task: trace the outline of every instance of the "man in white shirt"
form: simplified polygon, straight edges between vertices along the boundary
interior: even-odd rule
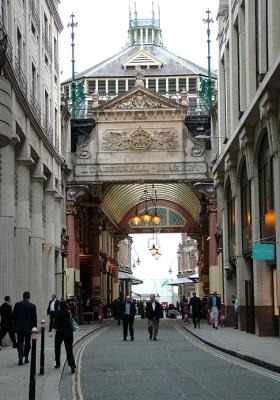
[[[50,317],[49,328],[49,332],[51,332],[54,326],[54,321],[56,312],[58,311],[59,305],[60,303],[58,299],[57,300],[55,293],[54,295],[53,293],[52,298],[49,302],[49,304],[47,310],[47,315],[51,316]]]
[[[235,323],[235,329],[238,329],[238,318],[239,306],[239,302],[237,298],[235,298],[234,307]]]

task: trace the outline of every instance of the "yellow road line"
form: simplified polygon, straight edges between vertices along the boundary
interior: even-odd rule
[[[259,374],[271,379],[275,380],[280,382],[280,377],[278,377],[268,372],[262,371],[254,367],[249,366],[245,364],[240,361],[234,360],[228,357],[218,353],[217,351],[211,349],[200,343],[194,339],[186,335],[182,329],[177,326],[174,328],[179,331],[185,338],[195,346],[206,352],[207,352],[213,355],[218,358],[222,359],[230,363],[234,364],[243,368]]]
[[[102,328],[97,332],[92,335],[81,345],[76,354],[75,360],[77,368],[76,372],[77,373],[72,376],[72,396],[73,400],[83,400],[83,396],[81,386],[81,363],[83,352],[90,342],[100,335],[106,331],[110,327],[105,327],[103,328]]]

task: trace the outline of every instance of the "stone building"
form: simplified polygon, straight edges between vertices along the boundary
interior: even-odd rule
[[[198,242],[202,260],[199,276],[203,296],[217,288],[217,278],[219,274],[216,261],[216,241],[207,241],[210,224],[213,235],[216,231],[216,225],[208,221],[216,221],[216,210],[209,208],[213,195],[212,175],[208,164],[209,158],[204,144],[194,137],[202,132],[209,135],[211,127],[211,106],[209,102],[209,92],[216,96],[216,76],[214,72],[208,80],[208,71],[185,59],[174,54],[163,46],[159,15],[153,9],[149,18],[141,17],[136,10],[129,12],[128,44],[123,50],[104,61],[75,75],[75,83],[68,80],[61,84],[64,101],[68,99],[72,108],[71,131],[71,148],[67,157],[72,169],[68,179],[67,204],[67,226],[69,238],[69,251],[67,263],[67,273],[71,295],[91,296],[108,304],[118,295],[118,285],[122,260],[120,245],[130,233],[153,233],[152,225],[133,225],[130,220],[136,212],[155,211],[161,215],[160,232],[186,232]],[[209,267],[209,253],[213,262]],[[76,86],[75,93],[70,91]],[[71,104],[74,98],[74,108]]]
[[[280,110],[279,92],[280,80],[280,2],[272,0],[265,1],[259,0],[229,1],[221,0],[218,14],[220,63],[219,68],[219,138],[212,138],[217,151],[212,163],[218,195],[218,204],[219,226],[223,233],[223,269],[225,289],[225,301],[228,307],[227,315],[231,318],[232,312],[231,299],[234,294],[240,301],[239,328],[259,335],[279,335],[279,282],[280,198],[279,186],[280,173],[279,132]]]
[[[62,24],[57,9],[58,0],[43,0],[15,1],[1,0],[0,49],[0,64],[1,68],[0,87],[0,145],[0,299],[5,295],[11,295],[13,303],[21,299],[23,291],[30,290],[32,301],[36,303],[39,311],[38,317],[46,316],[46,304],[52,293],[62,294],[61,271],[61,230],[65,219],[63,202],[65,181],[63,169],[64,159],[62,155],[60,115],[58,47],[59,34],[62,29]]]

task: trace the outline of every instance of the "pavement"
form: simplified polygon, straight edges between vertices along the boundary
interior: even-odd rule
[[[216,330],[204,320],[200,324],[200,329],[194,328],[192,322],[191,322],[183,327],[191,334],[210,346],[239,358],[273,371],[280,372],[280,337],[260,337],[254,334],[247,333],[246,331],[241,331],[232,327],[220,327]]]
[[[194,329],[192,323],[184,326],[187,331],[207,344],[219,350],[274,371],[280,372],[280,337],[261,337],[237,330],[231,327],[221,327],[217,330],[212,328],[212,325],[208,325],[206,321],[201,321],[201,329]],[[17,350],[10,347],[3,347],[0,353],[0,400],[24,400],[28,399],[29,389],[30,363],[22,366],[18,366]],[[36,357],[36,400],[60,400],[59,391],[59,387],[64,364],[66,360],[64,347],[62,344],[61,361],[62,369],[55,369],[54,346],[54,337],[47,332],[45,333],[45,364],[44,375],[39,375],[40,367],[40,334],[38,334]],[[74,333],[74,344],[76,344],[92,332],[100,328],[95,323],[80,326],[80,330]]]
[[[30,363],[18,367],[18,359],[17,350],[10,347],[2,347],[0,354],[0,400],[25,400],[29,398]],[[36,400],[59,400],[59,386],[64,364],[66,360],[66,354],[63,344],[61,350],[61,369],[55,369],[54,336],[50,336],[49,332],[45,332],[45,360],[44,375],[39,375],[40,367],[40,358],[41,336],[42,335],[38,334],[36,349]],[[74,344],[76,344],[86,336],[99,328],[95,322],[90,324],[82,325],[78,331],[74,333]]]

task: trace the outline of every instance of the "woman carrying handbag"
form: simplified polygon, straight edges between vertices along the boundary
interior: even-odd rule
[[[60,368],[60,363],[61,345],[64,340],[64,342],[67,357],[67,361],[72,373],[75,373],[76,367],[73,352],[73,331],[71,322],[72,318],[71,314],[68,308],[67,303],[64,299],[60,303],[60,309],[56,314],[55,319],[54,326],[56,330],[55,339],[55,359],[56,363],[55,368]]]

